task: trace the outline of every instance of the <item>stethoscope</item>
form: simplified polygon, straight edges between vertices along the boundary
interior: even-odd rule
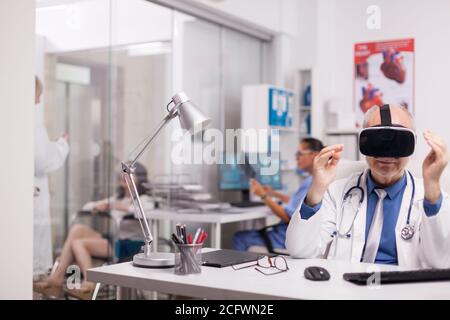
[[[333,233],[333,237],[336,236],[343,238],[350,238],[351,236],[350,232],[354,224],[357,215],[362,205],[365,196],[365,192],[361,185],[361,180],[364,172],[359,175],[356,185],[347,190],[347,191],[344,195],[342,206],[342,210],[347,201],[353,196],[355,189],[360,195],[358,207],[355,213],[351,224],[349,228],[343,233],[338,229]],[[412,193],[409,206],[406,224],[403,228],[401,232],[401,236],[403,240],[410,240],[414,235],[415,231],[414,226],[410,224],[410,217],[414,198],[415,192],[415,183],[412,174],[408,171],[412,184]]]

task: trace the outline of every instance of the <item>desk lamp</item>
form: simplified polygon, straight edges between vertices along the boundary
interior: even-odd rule
[[[135,174],[135,165],[144,152],[154,140],[165,126],[174,118],[179,118],[181,128],[186,129],[191,135],[195,128],[202,128],[208,125],[211,120],[207,118],[197,109],[184,92],[180,92],[172,97],[166,108],[168,113],[155,129],[154,133],[145,139],[141,144],[145,143],[136,156],[131,162],[122,162],[122,169],[128,187],[130,192],[135,210],[138,214],[138,218],[144,237],[144,241],[143,252],[133,256],[133,265],[138,267],[157,268],[168,268],[174,266],[174,254],[163,252],[152,252],[151,245],[153,239],[147,219],[142,205],[134,178]]]

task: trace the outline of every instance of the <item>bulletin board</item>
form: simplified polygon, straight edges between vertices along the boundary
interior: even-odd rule
[[[392,104],[405,106],[414,114],[414,39],[397,40],[363,43],[354,44],[354,100],[353,104],[356,117],[356,127],[361,127],[365,112],[375,105]]]

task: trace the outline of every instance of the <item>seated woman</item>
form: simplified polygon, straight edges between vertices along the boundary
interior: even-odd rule
[[[312,177],[308,176],[302,183],[291,197],[277,192],[266,186],[264,186],[254,179],[250,179],[250,184],[251,192],[260,197],[273,213],[281,219],[280,223],[269,228],[265,228],[261,230],[250,230],[240,231],[235,234],[233,238],[233,249],[242,251],[246,251],[252,246],[266,246],[269,251],[274,253],[276,249],[285,249],[285,242],[286,232],[290,219],[294,212],[306,195],[312,181]],[[324,147],[320,140],[313,138],[305,138],[300,141],[296,155],[297,169],[311,174],[313,167],[314,159]],[[277,198],[286,204],[281,206],[273,198]]]
[[[103,237],[100,233],[85,225],[79,224],[75,224],[71,228],[62,250],[59,260],[59,264],[55,272],[42,281],[36,282],[33,284],[34,291],[52,296],[57,296],[61,292],[68,267],[73,264],[77,264],[82,272],[84,279],[81,285],[80,289],[74,289],[68,290],[68,294],[82,299],[90,299],[90,298],[95,287],[94,283],[86,281],[86,271],[92,267],[92,256],[106,258],[111,257],[113,251],[107,238]],[[113,197],[94,202],[89,202],[83,206],[83,211],[89,211],[93,213],[100,212],[110,212],[113,219],[119,220],[125,215],[134,211],[134,209],[128,187],[122,175],[120,173],[118,192]],[[136,162],[136,183],[139,194],[143,194],[145,190],[143,183],[147,182],[147,170],[140,164]],[[128,223],[125,231],[127,238],[134,235],[142,239],[143,237],[139,224],[132,220],[135,231]],[[144,195],[141,196],[142,203],[145,209],[150,209],[152,204],[151,197]]]

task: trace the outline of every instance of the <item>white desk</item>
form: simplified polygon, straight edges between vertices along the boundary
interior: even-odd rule
[[[266,276],[251,268],[235,271],[231,267],[221,268],[202,267],[202,274],[185,276],[175,275],[172,269],[146,269],[133,267],[131,263],[124,263],[91,269],[87,271],[87,280],[121,287],[148,290],[193,297],[213,299],[450,299],[450,282],[438,282],[383,285],[377,289],[364,286],[360,286],[344,281],[341,276],[346,272],[367,272],[368,264],[355,264],[339,261],[316,259],[312,260],[292,259],[288,258],[290,270],[281,274]],[[313,265],[324,266],[330,273],[331,277],[330,281],[318,282],[309,281],[303,277],[304,268]],[[380,270],[395,270],[400,268],[393,266],[380,266]]]
[[[151,223],[153,236],[154,236],[153,247],[156,251],[158,237],[159,221],[163,220],[175,222],[183,222],[206,223],[211,224],[211,246],[214,248],[221,248],[221,225],[228,223],[239,222],[267,218],[273,216],[269,208],[262,206],[260,207],[244,208],[242,213],[233,213],[229,212],[225,213],[216,212],[182,213],[169,209],[160,209],[150,210],[145,213]]]

